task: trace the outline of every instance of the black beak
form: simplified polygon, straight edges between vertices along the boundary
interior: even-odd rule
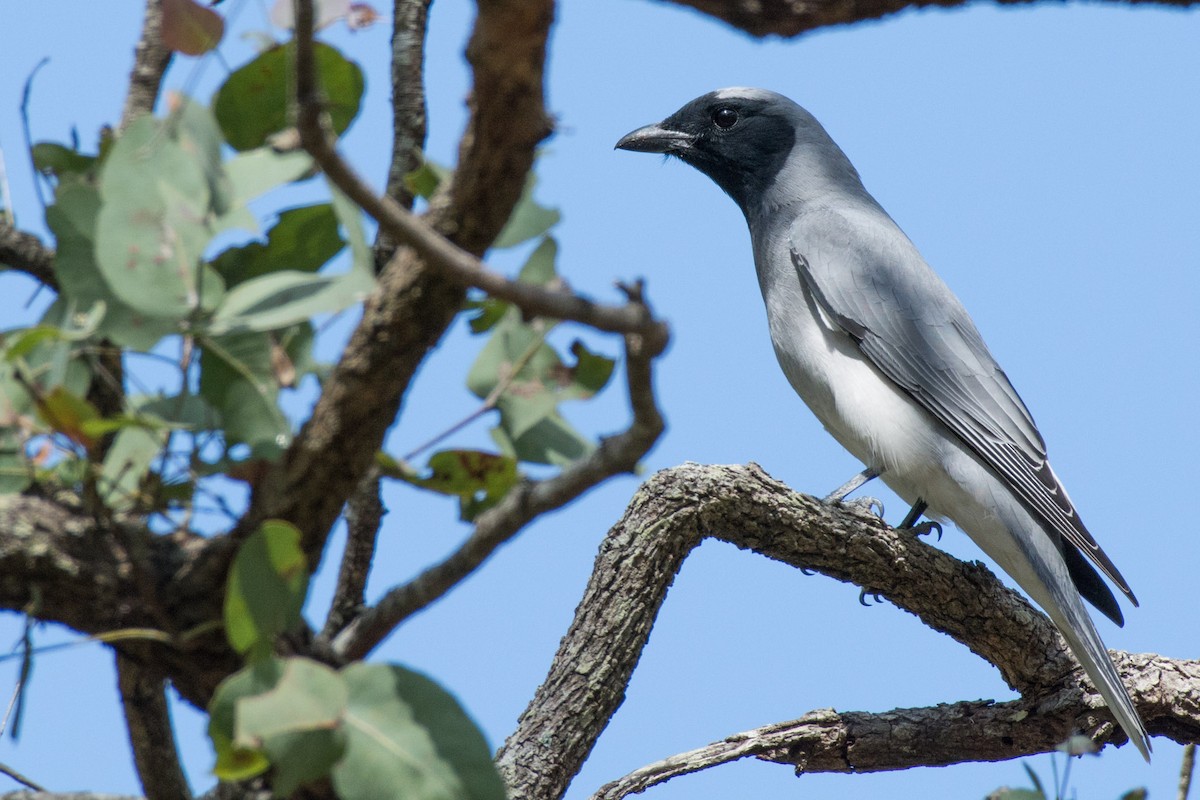
[[[676,153],[688,149],[694,141],[694,136],[686,133],[665,128],[660,123],[644,126],[624,136],[616,143],[615,148],[634,152],[669,153]]]

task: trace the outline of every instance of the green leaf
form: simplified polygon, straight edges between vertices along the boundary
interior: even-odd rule
[[[989,800],[1046,800],[1046,797],[1039,791],[1021,788],[1002,788],[989,795]]]
[[[491,750],[481,732],[454,697],[429,678],[397,665],[368,664],[359,662],[349,665],[341,671],[350,691],[346,725],[348,733],[347,753],[332,776],[339,795],[347,800],[362,798],[403,798],[407,800],[430,800],[448,796],[460,800],[505,800],[505,787],[492,761]],[[429,742],[435,754],[431,762],[411,761],[404,756],[423,751]],[[370,781],[362,772],[369,763],[381,768]],[[388,723],[371,731],[370,724],[384,716]],[[456,786],[451,795],[441,793]],[[383,788],[383,795],[372,791]]]
[[[358,270],[335,276],[317,275],[285,270],[250,279],[230,291],[208,324],[209,333],[215,335],[276,330],[307,320],[316,315],[337,312],[364,299],[374,285],[373,277]]]
[[[98,487],[99,494],[107,507],[117,512],[126,512],[136,508],[149,508],[153,503],[153,498],[144,498],[141,491],[153,461],[160,453],[165,443],[165,432],[151,430],[139,426],[123,428],[116,436],[103,462]]]
[[[508,222],[498,235],[492,246],[497,249],[508,248],[542,235],[561,220],[560,211],[540,206],[532,197],[537,177],[531,172],[527,178],[521,195]]]
[[[360,663],[343,668],[342,674],[350,693],[344,721],[346,753],[331,773],[335,789],[341,800],[461,800],[466,796],[466,786],[451,763],[440,754],[430,733],[415,717],[413,708],[401,691],[402,667]]]
[[[146,316],[179,320],[204,306],[200,294],[220,289],[215,275],[202,286],[199,260],[211,236],[205,222],[211,199],[210,186],[200,159],[187,151],[152,118],[147,116],[135,120],[113,146],[101,171],[101,206],[96,222],[95,254],[99,269],[110,289],[124,304]]]
[[[200,395],[221,414],[224,424],[224,435],[227,443],[245,443],[261,457],[274,457],[291,442],[291,426],[278,407],[277,401],[280,385],[272,360],[272,337],[264,332],[199,338],[202,349],[201,358]]]
[[[22,492],[32,483],[33,473],[32,467],[25,455],[21,438],[15,429],[0,427],[0,494],[12,494]],[[0,419],[3,419],[3,408],[0,408]]]
[[[188,394],[167,396],[136,396],[130,398],[130,403],[139,415],[159,419],[171,425],[194,430],[209,430],[217,428],[220,423],[220,417],[217,411],[198,395]]]
[[[434,194],[441,183],[452,175],[451,170],[426,159],[419,167],[404,176],[404,183],[406,187],[413,195],[428,200]]]
[[[328,182],[334,211],[342,227],[351,250],[351,272],[356,272],[373,277],[375,273],[373,252],[366,239],[362,224],[363,211],[332,183]]]
[[[60,298],[46,315],[46,319],[60,319],[64,325],[76,309],[96,308],[100,303],[105,311],[97,326],[97,335],[105,337],[122,346],[141,351],[149,351],[163,337],[179,330],[178,321],[152,317],[134,310],[117,298],[100,272],[94,253],[97,220],[101,206],[100,193],[95,187],[80,180],[61,180],[56,192],[56,203],[46,210],[46,221],[56,237],[55,272],[60,284]]]
[[[576,359],[575,366],[563,369],[557,376],[560,388],[558,395],[562,400],[575,399],[588,399],[600,391],[610,380],[615,367],[615,360],[591,352],[579,339],[571,345],[570,351]]]
[[[303,272],[315,272],[346,246],[338,231],[338,221],[330,203],[288,209],[280,213],[277,222],[267,233],[267,243],[253,242],[246,245],[225,250],[213,262],[213,266],[221,275],[229,289],[247,280],[277,271],[288,270]]]
[[[260,749],[265,752],[274,768],[273,793],[279,797],[287,797],[302,785],[325,776],[342,755],[344,747],[344,735],[339,726],[347,705],[348,693],[345,681],[332,669],[309,658],[286,658],[279,681],[265,693],[240,699],[236,705],[234,746],[246,749]]]
[[[478,314],[469,319],[469,325],[472,333],[477,334],[489,331],[502,319],[509,307],[508,303],[488,297],[482,300],[468,300],[465,305],[466,310],[479,310]]]
[[[39,173],[60,178],[69,174],[86,174],[90,172],[97,162],[97,157],[82,154],[61,144],[49,142],[39,142],[33,146],[31,153],[34,166]]]
[[[301,622],[301,611],[306,596],[309,578],[307,561],[300,546],[300,532],[292,524],[277,520],[267,520],[240,547],[232,566],[227,586],[224,609],[226,635],[232,647],[252,660],[269,656],[276,636],[293,629]]]
[[[235,149],[243,151],[262,146],[270,135],[288,127],[288,107],[291,78],[294,62],[294,45],[289,43],[271,48],[246,65],[233,72],[215,95],[213,109],[227,141]],[[339,134],[345,131],[358,112],[364,88],[363,73],[356,63],[345,59],[334,47],[317,42],[314,51],[318,83],[334,132]]]
[[[1027,762],[1022,762],[1023,767],[1031,781],[1038,795],[1045,796],[1045,790],[1040,778],[1036,772],[1031,768]]]
[[[296,151],[280,153],[268,146],[240,153],[225,163],[224,168],[231,184],[234,205],[242,205],[271,190],[302,178],[313,168],[311,157],[303,151]]]
[[[558,248],[556,240],[552,237],[547,236],[531,254],[517,276],[519,281],[541,286],[555,285],[551,288],[557,288],[561,283],[556,271],[556,263]]]
[[[403,471],[389,473],[419,487],[459,498],[461,519],[470,521],[483,511],[495,505],[519,480],[516,462],[512,458],[475,450],[448,450],[439,452],[430,457],[427,468],[430,474],[424,477],[410,474]]]
[[[494,428],[490,433],[502,452],[520,461],[565,466],[595,450],[595,444],[583,436],[560,415],[555,413],[546,417],[518,437],[511,437],[503,427]]]
[[[218,216],[229,212],[234,199],[233,187],[223,168],[221,149],[224,142],[217,122],[208,108],[186,97],[182,97],[164,125],[175,137],[184,151],[201,167],[207,181],[210,193],[212,212]]]
[[[209,717],[208,732],[216,754],[216,762],[213,769],[214,776],[226,781],[244,780],[265,772],[271,766],[265,755],[258,750],[234,745],[235,729],[238,702],[246,698],[253,697],[268,691],[277,684],[283,671],[283,660],[268,658],[253,663],[223,680],[217,688],[209,705]]]
[[[39,418],[50,428],[86,448],[91,448],[97,441],[84,430],[84,423],[100,418],[99,412],[90,402],[61,385],[56,385],[48,392],[35,397],[34,401]]]

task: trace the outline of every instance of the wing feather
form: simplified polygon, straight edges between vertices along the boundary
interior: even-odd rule
[[[822,230],[825,241],[803,240],[794,227],[790,244],[792,258],[802,281],[822,309],[852,338],[875,366],[964,441],[999,476],[1048,527],[1088,557],[1136,606],[1137,601],[1124,578],[1087,530],[1047,459],[1045,444],[1028,409],[989,351],[960,302],[931,270],[899,228],[880,209],[882,220],[852,221],[840,213],[826,211],[817,225],[805,218],[804,231]],[[864,241],[851,233],[874,229],[880,232],[874,241]]]

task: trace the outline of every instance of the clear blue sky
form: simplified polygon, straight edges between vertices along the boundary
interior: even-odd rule
[[[1200,271],[1200,16],[1190,12],[1077,4],[918,12],[787,41],[758,42],[687,10],[644,0],[564,3],[551,46],[549,105],[560,122],[540,167],[540,200],[562,208],[560,268],[576,288],[612,300],[612,281],[646,276],[652,302],[673,325],[674,337],[657,382],[670,428],[646,464],[651,471],[683,462],[758,463],[799,490],[823,495],[860,467],[826,435],[788,387],[773,359],[741,214],[708,180],[681,164],[611,150],[619,136],[720,85],[758,85],[790,95],[817,115],[859,168],[866,184],[963,300],[1040,424],[1058,471],[1091,528],[1140,596],[1123,630],[1098,622],[1109,647],[1200,658],[1193,607],[1197,550],[1195,522]],[[890,606],[860,607],[856,588],[809,576],[721,544],[707,544],[689,559],[675,583],[623,705],[569,795],[573,800],[647,762],[816,708],[870,710],[1011,695],[992,667]],[[389,640],[380,655],[428,671],[457,693],[498,746],[541,680],[583,588],[597,545],[637,485],[624,477],[534,526],[472,579]],[[61,2],[8,4],[3,34],[5,68],[0,74],[0,136],[19,222],[40,231],[40,213],[23,153],[18,110],[23,79],[41,57],[52,58],[35,83],[31,113],[35,139],[66,140],[73,125],[88,144],[101,124],[117,120],[140,17],[139,3]],[[0,743],[0,760],[53,788],[136,792],[108,651],[94,645],[39,658],[22,739]],[[647,798],[980,797],[1000,785],[1027,782],[1017,762],[862,776],[793,776],[786,767],[744,761],[651,789]],[[372,593],[376,594],[451,550],[462,533],[450,501],[393,489]],[[434,3],[428,61],[432,157],[452,162],[468,84],[462,54],[471,5],[461,0]],[[480,343],[458,327],[423,371],[390,446],[400,453],[473,410],[462,379]],[[343,148],[378,185],[384,173],[389,129],[386,23],[353,36],[336,29],[329,36],[369,71],[366,108]],[[1081,798],[1113,798],[1144,784],[1155,798],[1173,796],[1181,748],[1157,739],[1151,768],[1129,747],[1075,765],[1073,781]],[[208,787],[210,758],[200,716],[180,705],[177,716],[186,765],[195,789]],[[226,71],[219,61],[180,60],[167,84],[206,99]],[[621,427],[627,413],[615,389],[571,418],[596,435]],[[234,66],[251,53],[237,32],[266,27],[260,3],[231,0],[220,8],[241,14],[223,51]],[[0,326],[28,321],[29,282],[0,273]],[[949,528],[941,546],[965,559],[981,557],[965,536]],[[0,645],[16,639],[19,619],[0,617]],[[331,580],[324,575],[310,609],[319,619]],[[11,688],[16,668],[0,665],[0,690]],[[906,510],[893,497],[886,515],[895,524]],[[458,442],[487,444],[482,425]],[[66,632],[49,627],[38,640],[61,641]],[[1030,761],[1048,777],[1049,759]],[[595,339],[612,354],[618,342]]]

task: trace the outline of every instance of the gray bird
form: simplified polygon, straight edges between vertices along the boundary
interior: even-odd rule
[[[837,499],[876,474],[915,509],[908,522],[925,510],[935,518],[950,518],[1049,614],[1133,744],[1149,761],[1150,743],[1146,730],[1081,601],[1081,595],[1120,626],[1121,610],[1097,569],[1137,606],[1127,583],[1084,526],[1048,460],[1044,441],[1025,405],[986,346],[961,302],[932,270],[909,239],[868,192],[847,157],[810,113],[782,95],[761,89],[730,88],[700,96],[663,121],[634,131],[617,142],[617,149],[673,155],[711,177],[741,208],[749,227],[757,272],[776,356],[791,385],[835,439],[868,468],[831,497]]]

